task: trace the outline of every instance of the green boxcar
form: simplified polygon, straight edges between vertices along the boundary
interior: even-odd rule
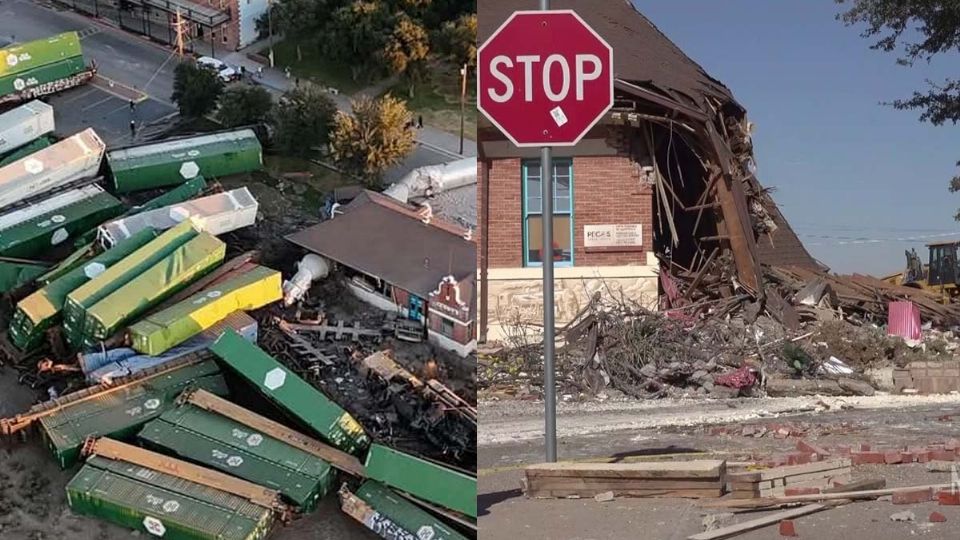
[[[233,331],[228,329],[209,349],[241,376],[258,387],[259,391],[304,423],[329,443],[343,451],[350,453],[358,453],[369,445],[369,438],[359,423],[347,412],[329,398],[283,366],[268,354]]]
[[[16,93],[36,86],[68,78],[85,70],[86,66],[82,56],[75,56],[50,64],[38,67],[25,72],[8,75],[0,75],[0,96]]]
[[[147,533],[147,537],[155,537],[167,540],[259,540],[267,536],[274,524],[274,517],[271,509],[255,504],[233,494],[177,477],[162,471],[122,461],[92,456],[66,486],[68,505],[76,513],[102,519],[126,527]]]
[[[189,221],[188,221],[166,231],[158,237],[69,294],[64,304],[63,314],[64,332],[71,345],[78,346],[82,343],[85,310],[101,300],[166,257],[188,241],[200,234]]]
[[[371,508],[372,512],[365,513],[362,517],[363,524],[380,537],[391,540],[402,538],[430,538],[434,540],[466,540],[466,537],[455,531],[433,516],[380,483],[369,479],[357,489],[353,495]],[[351,516],[359,520],[362,516]],[[406,535],[397,534],[402,530]]]
[[[49,269],[48,265],[2,261],[0,264],[0,293],[5,293],[24,285],[32,281]]]
[[[51,247],[60,244],[75,234],[117,216],[124,211],[123,205],[113,195],[103,192],[94,196],[36,217],[0,232],[0,256],[11,257],[32,257],[46,254]]]
[[[304,513],[313,511],[319,499],[331,490],[336,476],[335,471],[326,461],[231,419],[192,405],[186,404],[163,413],[159,418],[146,424],[137,436],[162,452],[176,456],[278,491]]]
[[[156,238],[157,232],[151,229],[145,229],[89,260],[18,302],[10,325],[9,336],[14,345],[23,350],[33,349],[41,342],[45,331],[58,321],[67,296],[75,290]]]
[[[84,344],[88,346],[108,338],[123,326],[182,289],[223,262],[226,252],[226,244],[210,234],[204,232],[182,245],[162,260],[144,271],[86,310],[84,325]]]
[[[49,136],[43,136],[3,156],[0,160],[0,168],[50,146],[55,140]]]
[[[200,175],[211,178],[254,171],[262,168],[262,148],[254,132],[248,129],[185,138],[114,150],[107,153],[107,161],[110,167],[116,193],[122,193],[179,184]]]
[[[154,198],[141,205],[133,207],[124,217],[165,207],[180,203],[196,197],[208,186],[203,176],[198,176]]]
[[[145,423],[156,418],[166,410],[174,406],[176,397],[187,387],[198,387],[224,397],[229,392],[215,361],[209,360],[198,364],[192,364],[146,379],[142,383],[132,385],[98,397],[66,405],[55,413],[42,417],[39,421],[41,431],[47,444],[62,468],[67,468],[76,462],[82,445],[88,436],[107,436],[117,439],[126,439],[134,436]]]
[[[0,50],[0,77],[4,77],[12,74],[23,73],[45,65],[51,64],[82,55],[82,49],[79,36],[76,31],[72,31],[50,36],[46,38],[9,46]]]
[[[474,518],[477,518],[476,487],[476,478],[429,461],[374,443],[368,452],[366,466],[368,477],[432,503],[460,512]]]

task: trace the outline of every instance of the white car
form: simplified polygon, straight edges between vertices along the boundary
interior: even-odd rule
[[[196,60],[198,65],[211,69],[217,72],[221,80],[226,83],[236,80],[240,78],[239,70],[229,66],[216,58],[204,56]]]

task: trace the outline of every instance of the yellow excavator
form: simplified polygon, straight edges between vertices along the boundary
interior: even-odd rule
[[[960,266],[958,266],[958,249],[960,249],[960,241],[952,240],[942,242],[927,244],[929,251],[929,261],[925,266],[914,248],[905,252],[907,265],[904,272],[885,277],[884,281],[891,283],[925,290],[940,296],[943,303],[949,303],[956,300],[960,293]]]

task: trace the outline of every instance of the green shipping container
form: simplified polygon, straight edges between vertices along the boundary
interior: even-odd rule
[[[107,161],[110,167],[116,192],[121,193],[180,184],[199,175],[210,178],[254,171],[262,168],[262,148],[254,132],[249,129],[239,130],[164,141],[156,143],[114,150],[107,153]]]
[[[210,360],[197,364],[190,364],[163,374],[145,379],[142,384],[135,384],[95,398],[68,404],[54,413],[43,417],[39,421],[41,431],[48,446],[56,458],[61,468],[67,468],[77,461],[82,444],[86,438],[93,435],[122,439],[133,437],[145,423],[156,418],[166,410],[174,406],[176,397],[187,387],[199,387],[221,396],[228,395],[226,383],[219,371],[215,361]]]
[[[226,252],[226,244],[207,233],[201,233],[196,237],[188,241],[165,258],[143,272],[86,310],[84,325],[85,344],[90,345],[109,337],[123,326],[182,289],[223,262]]]
[[[82,56],[74,56],[57,62],[32,69],[28,71],[9,75],[0,75],[0,96],[16,93],[33,87],[71,77],[85,70],[86,66]]]
[[[50,146],[54,141],[52,137],[48,136],[43,136],[30,143],[4,155],[0,160],[0,167],[7,165],[34,153]]]
[[[380,483],[369,479],[361,485],[353,495],[369,507],[370,511],[365,512],[355,511],[347,511],[351,516],[361,521],[364,525],[382,538],[393,540],[400,538],[430,538],[434,540],[468,540],[464,536],[455,531],[433,516]],[[402,530],[406,535],[397,534]],[[345,510],[349,504],[344,502]]]
[[[429,461],[374,443],[368,452],[366,464],[368,477],[432,503],[463,513],[475,519],[477,515],[476,491],[476,478]]]
[[[5,293],[24,285],[32,281],[49,269],[49,267],[43,264],[19,263],[4,261],[0,263],[0,293]]]
[[[304,513],[313,511],[319,499],[331,490],[336,476],[335,470],[326,462],[319,458],[234,420],[192,405],[186,404],[163,413],[159,418],[146,424],[137,437],[168,454],[212,468],[262,486],[277,490]]]
[[[47,253],[51,246],[57,246],[78,232],[83,232],[122,213],[124,208],[120,201],[108,193],[102,192],[94,196],[36,217],[0,232],[0,255],[8,257],[32,257]]]
[[[83,325],[85,309],[91,307],[104,298],[172,253],[178,248],[199,234],[191,222],[186,221],[164,232],[158,237],[69,294],[64,304],[63,314],[64,330],[69,342],[76,347],[81,344],[84,329]]]
[[[348,453],[357,453],[369,445],[369,438],[361,426],[352,416],[322,393],[283,366],[268,354],[229,329],[209,349],[242,377],[257,387],[259,391],[271,399],[290,414],[299,419],[330,444]]]
[[[133,207],[124,217],[162,208],[183,202],[196,197],[208,186],[203,176],[198,176],[152,199],[141,205]]]
[[[70,58],[82,55],[81,43],[77,32],[72,31],[51,36],[46,38],[9,46],[0,50],[0,77],[18,73],[23,73],[36,68],[61,61]]]
[[[45,331],[58,321],[67,296],[75,290],[156,238],[157,234],[153,229],[144,229],[110,249],[85,262],[82,266],[75,268],[17,303],[16,309],[11,321],[9,336],[14,345],[23,350],[33,349],[41,342]]]
[[[256,266],[248,271],[209,287],[166,309],[150,315],[132,325],[129,331],[131,346],[141,353],[156,356],[215,325],[235,311],[252,311],[282,298],[282,280],[279,272],[262,266]]]
[[[122,461],[92,456],[66,486],[68,505],[76,513],[102,519],[126,527],[147,533],[147,537],[168,540],[258,540],[266,537],[275,523],[271,509],[255,504],[233,494],[177,477],[162,471]]]

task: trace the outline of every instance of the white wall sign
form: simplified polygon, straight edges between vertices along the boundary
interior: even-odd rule
[[[642,246],[642,224],[612,224],[608,225],[584,225],[584,246],[587,248],[598,247],[637,247]]]

